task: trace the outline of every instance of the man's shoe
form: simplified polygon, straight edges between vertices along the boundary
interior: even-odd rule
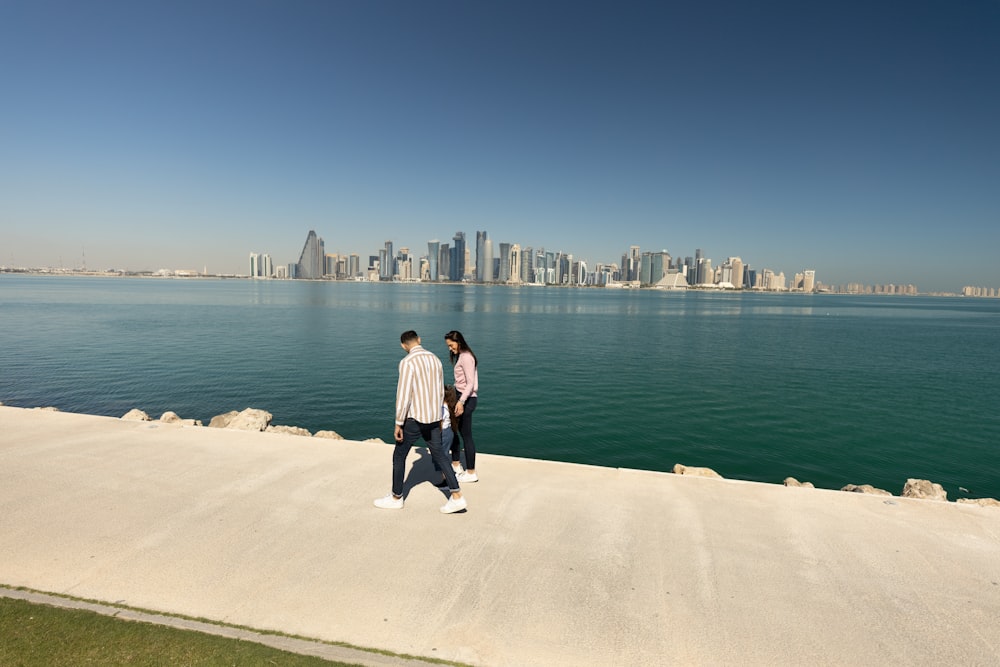
[[[474,472],[463,471],[457,475],[457,478],[460,483],[472,483],[478,481],[478,475]]]
[[[384,497],[374,500],[374,505],[379,508],[384,509],[402,509],[404,505],[404,501],[402,497],[398,498],[391,493]]]
[[[440,509],[441,512],[447,514],[467,511],[467,503],[464,497],[456,499],[451,497]]]

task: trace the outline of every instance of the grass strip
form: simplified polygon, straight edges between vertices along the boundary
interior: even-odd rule
[[[0,596],[0,664],[7,666],[94,665],[120,665],[143,666],[180,665],[203,666],[228,665],[253,666],[348,666],[351,664],[288,652],[248,641],[223,637],[136,621],[118,619],[87,610],[67,609]]]

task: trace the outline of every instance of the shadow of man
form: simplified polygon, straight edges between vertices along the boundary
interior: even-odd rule
[[[441,486],[440,482],[444,473],[435,467],[433,459],[428,448],[424,446],[412,446],[411,451],[416,451],[418,456],[413,462],[404,480],[403,497],[406,498],[414,487],[422,483],[430,483],[447,497],[451,495],[447,485]]]

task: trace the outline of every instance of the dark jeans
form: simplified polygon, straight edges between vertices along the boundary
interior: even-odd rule
[[[440,421],[427,424],[418,422],[411,418],[406,418],[403,427],[403,440],[396,443],[393,454],[392,493],[398,497],[403,495],[405,464],[410,448],[421,438],[427,443],[433,460],[441,468],[445,475],[449,490],[453,493],[459,492],[460,488],[454,472],[442,445]]]
[[[466,460],[465,468],[475,470],[475,462],[476,450],[472,432],[473,413],[477,405],[478,399],[473,396],[466,399],[463,414],[457,418],[457,430],[451,448],[451,458],[454,463],[461,460],[461,450],[464,445]]]

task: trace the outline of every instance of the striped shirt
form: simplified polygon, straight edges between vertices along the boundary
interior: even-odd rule
[[[401,426],[408,417],[422,423],[432,423],[440,421],[444,390],[442,365],[437,356],[416,344],[399,363],[399,377],[396,395],[396,410],[395,423]]]

